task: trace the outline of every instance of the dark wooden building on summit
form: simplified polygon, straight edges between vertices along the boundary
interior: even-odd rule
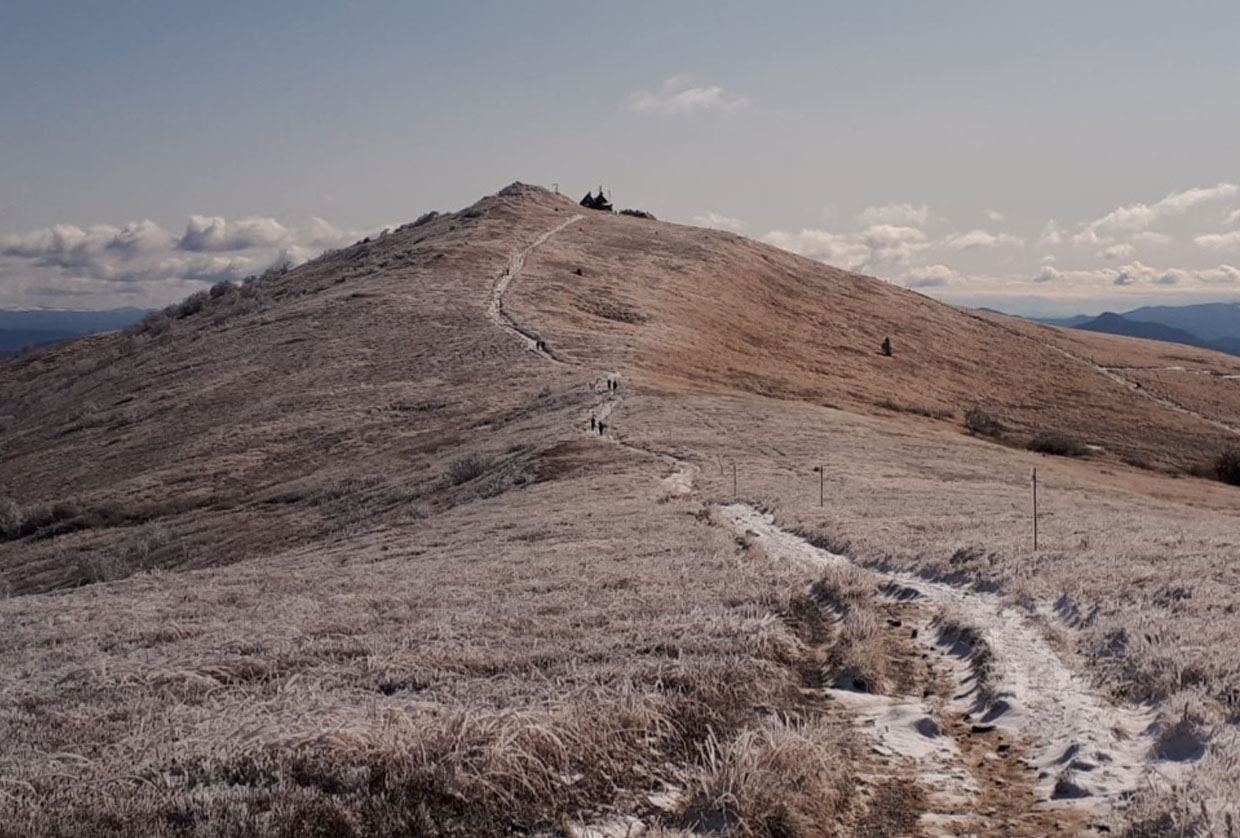
[[[609,212],[613,211],[613,205],[607,200],[602,186],[600,185],[597,196],[592,195],[589,191],[584,198],[579,202],[581,206],[596,210]]]

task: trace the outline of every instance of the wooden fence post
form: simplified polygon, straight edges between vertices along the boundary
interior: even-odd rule
[[[1037,491],[1038,487],[1037,476],[1037,471],[1034,467],[1032,475],[1033,516],[1033,538],[1034,552],[1038,552],[1038,496]]]

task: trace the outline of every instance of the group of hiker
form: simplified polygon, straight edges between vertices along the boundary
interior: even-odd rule
[[[597,417],[593,413],[590,417],[590,428],[591,432],[596,432],[601,436],[606,434],[607,424],[605,420]],[[610,392],[618,391],[620,384],[618,376],[608,376],[607,381],[607,390]]]

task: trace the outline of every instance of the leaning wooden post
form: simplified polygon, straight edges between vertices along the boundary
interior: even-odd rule
[[[1033,519],[1033,536],[1034,552],[1038,552],[1038,507],[1037,484],[1037,472],[1035,467],[1032,474]]]
[[[818,472],[820,476],[820,508],[825,506],[825,468],[822,464],[813,469]]]

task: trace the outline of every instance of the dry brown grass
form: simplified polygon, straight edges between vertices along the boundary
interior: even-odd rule
[[[826,573],[814,585],[811,592],[814,600],[837,616],[836,632],[829,649],[825,667],[826,681],[841,688],[874,693],[887,693],[891,687],[888,667],[892,657],[888,633],[884,629],[884,618],[876,602],[876,583],[873,576],[852,568],[843,568]]]
[[[5,784],[0,807],[22,835],[180,834],[190,825],[201,834],[294,834],[314,823],[332,824],[330,834],[504,834],[557,824],[562,818],[644,807],[642,794],[701,775],[710,746],[728,747],[774,710],[800,715],[798,666],[802,643],[781,616],[804,581],[787,569],[748,557],[690,501],[655,504],[660,466],[628,455],[613,464],[611,476],[581,475],[462,505],[428,519],[376,528],[313,549],[191,574],[151,573],[65,595],[23,596],[0,602],[5,626],[0,735],[8,744],[0,763]],[[583,520],[571,499],[582,495],[611,497],[608,516]],[[71,597],[77,606],[56,622],[43,619]]]
[[[849,826],[839,815],[852,807],[855,780],[845,759],[839,729],[823,723],[797,724],[775,718],[725,743],[710,738],[704,746],[703,766],[689,788],[689,796],[679,815],[684,826],[698,832],[767,837],[845,835]]]
[[[553,196],[519,190],[464,214],[439,215],[252,285],[202,300],[159,334],[95,336],[0,364],[6,506],[0,555],[0,673],[0,823],[18,834],[502,834],[633,811],[671,832],[686,821],[657,823],[645,796],[666,782],[693,789],[692,809],[748,830],[815,835],[856,814],[837,755],[847,737],[806,707],[802,679],[807,648],[824,638],[804,600],[809,577],[728,536],[705,502],[732,499],[730,463],[738,463],[739,492],[831,551],[997,592],[1070,628],[1067,653],[1119,700],[1197,701],[1211,750],[1186,782],[1206,795],[1240,708],[1235,655],[1238,497],[1230,487],[1123,467],[1120,455],[1164,469],[1221,449],[1229,435],[1200,418],[1162,406],[1079,359],[1115,364],[1132,342],[965,313],[726,235],[593,213],[530,256],[504,307],[547,337],[565,364],[537,359],[486,319],[486,300],[510,253],[576,210]],[[1044,458],[970,437],[944,416],[977,398],[1019,437],[1053,426],[1106,450],[1084,462]],[[883,684],[887,653],[867,622],[869,591],[847,582],[812,606],[842,613],[832,667]],[[579,431],[598,399],[591,382],[615,371],[624,383],[608,441]],[[1167,397],[1226,420],[1235,404],[1228,392],[1205,399],[1204,376],[1166,383]],[[641,450],[680,457],[699,469],[694,496],[677,497],[659,489],[669,464]],[[1028,476],[1037,464],[1042,488],[1042,550],[1029,547]],[[910,828],[898,794],[873,817],[871,834]],[[1183,349],[1212,374],[1240,370],[1236,361]],[[923,414],[868,417],[863,414],[885,399]],[[817,464],[827,466],[826,507],[819,508]],[[896,335],[896,358],[875,352],[884,334]],[[1139,361],[1162,364],[1160,349],[1139,345]]]

